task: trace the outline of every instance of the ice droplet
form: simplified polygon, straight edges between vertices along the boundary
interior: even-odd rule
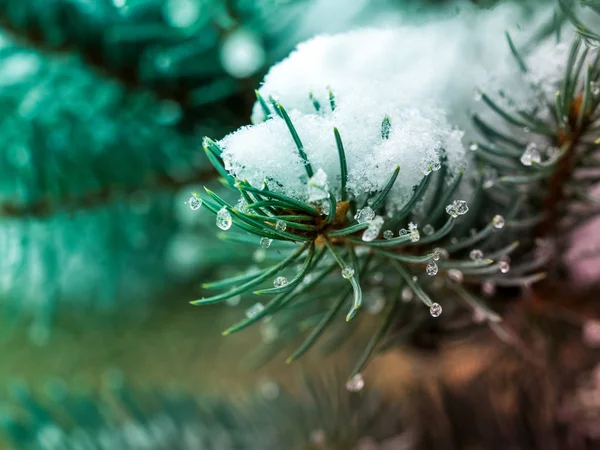
[[[261,303],[257,303],[252,306],[246,310],[246,314],[247,318],[251,318],[255,316],[259,313],[264,309],[264,305]]]
[[[364,232],[362,236],[362,240],[366,242],[370,242],[376,239],[384,223],[384,219],[380,216],[375,216],[374,220],[371,220],[368,227]]]
[[[368,313],[372,315],[375,315],[381,312],[385,306],[385,298],[381,289],[375,289],[371,294],[366,297],[365,307]]]
[[[399,230],[399,235],[400,237],[407,236],[409,234],[408,230],[407,230],[403,228]]]
[[[483,252],[479,249],[474,249],[470,252],[469,256],[471,260],[479,262],[483,259]]]
[[[436,318],[440,316],[442,312],[442,306],[437,303],[433,303],[430,308],[430,313],[432,317],[436,317]]]
[[[259,36],[251,31],[242,28],[238,28],[237,30],[229,34],[224,40],[221,48],[220,55],[222,66],[229,74],[237,78],[246,78],[253,74],[261,68],[265,60],[265,51]]]
[[[482,285],[482,291],[485,296],[490,297],[494,295],[496,291],[496,288],[494,283],[490,281],[484,281]]]
[[[388,240],[393,238],[394,237],[394,233],[390,230],[385,230],[383,234],[384,239]]]
[[[440,258],[443,259],[447,259],[449,256],[449,254],[447,250],[443,248],[438,248],[440,247],[436,248],[435,248],[433,252],[435,254],[439,254]]]
[[[264,261],[266,257],[266,253],[264,249],[261,247],[255,251],[252,257],[253,261],[259,263]]]
[[[499,215],[495,215],[493,218],[492,222],[495,229],[502,229],[505,225],[505,220],[503,216]]]
[[[274,342],[277,338],[279,334],[279,330],[272,320],[265,320],[267,319],[271,319],[271,317],[266,317],[264,321],[260,324],[260,332],[263,342],[267,343]]]
[[[342,273],[342,277],[346,279],[350,279],[354,276],[355,272],[353,268],[349,267],[344,267],[341,272]]]
[[[287,227],[286,223],[280,220],[277,220],[276,225],[276,229],[279,231],[285,231]]]
[[[438,267],[436,263],[433,260],[429,262],[426,267],[426,271],[427,275],[431,276],[435,276],[438,272]]]
[[[437,171],[441,169],[441,162],[437,161],[439,162],[435,162],[432,166],[432,170],[434,171]]]
[[[525,166],[530,166],[534,163],[541,163],[541,156],[536,144],[534,143],[529,143],[526,148],[520,159],[521,163]]]
[[[245,199],[246,198],[241,197],[236,204],[235,207],[238,211],[242,211],[247,210],[247,207],[248,205]]]
[[[473,143],[469,146],[469,150],[473,151],[477,151],[479,147],[478,144],[474,143]]]
[[[506,261],[500,261],[498,264],[499,269],[501,273],[505,273],[509,272],[510,268],[510,264]]]
[[[188,201],[187,203],[189,204],[190,209],[194,210],[198,210],[201,207],[202,203],[202,199],[196,196],[197,195],[192,195]]]
[[[497,183],[498,179],[498,173],[496,169],[490,168],[486,168],[484,172],[483,179],[483,188],[485,189],[489,189],[495,185]]]
[[[426,224],[423,228],[423,231],[425,235],[429,236],[433,234],[435,230],[434,231],[434,227],[430,224]]]
[[[273,284],[275,288],[280,288],[285,286],[289,283],[288,282],[287,278],[283,276],[280,276],[276,278],[275,279],[273,283]]]
[[[346,382],[346,389],[351,392],[357,392],[361,391],[364,387],[364,380],[361,374],[360,373],[355,375],[350,379]]]
[[[401,296],[401,300],[406,303],[410,302],[413,298],[414,295],[412,289],[409,288],[409,287],[405,287],[402,289]]]
[[[238,294],[230,297],[225,300],[225,303],[229,306],[236,306],[240,303],[241,299],[241,295]]]
[[[266,237],[262,237],[260,240],[260,246],[263,248],[269,248],[273,240],[274,239],[271,239]]]
[[[216,223],[219,228],[223,230],[227,230],[231,227],[232,223],[232,218],[229,212],[225,206],[218,211],[216,218]]]
[[[460,270],[454,269],[449,269],[447,273],[448,278],[453,281],[457,283],[462,283],[463,279],[463,274]]]
[[[441,257],[441,253],[440,253],[439,249],[434,249],[433,253],[431,254],[432,256],[433,261],[439,261]]]
[[[455,200],[450,204],[446,206],[446,213],[450,215],[451,217],[456,218],[460,215],[463,215],[467,213],[469,209],[466,201],[462,200]]]
[[[354,217],[355,220],[359,223],[363,223],[370,222],[375,216],[375,214],[372,208],[368,206],[367,206],[362,209],[358,210]]]

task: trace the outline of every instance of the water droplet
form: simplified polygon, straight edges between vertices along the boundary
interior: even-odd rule
[[[372,208],[368,206],[367,206],[362,209],[358,210],[354,217],[355,220],[359,223],[363,223],[370,222],[375,216],[375,214]]]
[[[276,225],[276,229],[279,231],[285,231],[287,227],[286,223],[280,220],[277,220]]]
[[[187,203],[192,210],[197,210],[201,207],[202,203],[202,199],[194,195],[192,196],[191,196]]]
[[[255,316],[259,313],[264,309],[264,305],[261,303],[257,303],[252,306],[246,310],[246,316],[247,318],[251,318]]]
[[[503,216],[499,215],[495,215],[492,221],[494,228],[498,229],[502,229],[505,225],[505,220]]]
[[[274,342],[277,338],[279,334],[278,327],[274,324],[272,320],[266,320],[272,318],[267,316],[260,326],[260,332],[263,342],[268,343]]]
[[[390,230],[385,230],[383,234],[384,239],[388,240],[393,238],[394,237],[394,233]]]
[[[410,233],[410,238],[412,243],[418,242],[420,239],[420,234],[418,230],[415,230]]]
[[[469,150],[473,151],[477,151],[479,148],[478,144],[474,143],[469,146]]]
[[[202,2],[195,0],[168,0],[164,3],[163,10],[163,15],[167,24],[175,28],[187,28],[195,24],[199,18],[201,13],[201,6]]]
[[[486,313],[480,308],[476,307],[473,312],[472,319],[474,323],[480,324],[486,321],[487,317]]]
[[[436,318],[440,316],[442,312],[442,306],[437,303],[433,303],[430,308],[430,313],[432,317],[436,317]]]
[[[368,228],[364,232],[362,236],[362,240],[366,242],[371,242],[377,238],[385,220],[380,216],[376,216],[369,224]]]
[[[232,307],[236,306],[240,303],[241,299],[241,295],[237,294],[239,295],[235,295],[226,299],[225,302],[228,306],[232,306]]]
[[[463,279],[463,274],[460,270],[454,269],[449,269],[447,273],[448,278],[453,281],[457,283],[462,283]]]
[[[238,29],[226,37],[221,48],[220,56],[223,67],[229,74],[237,78],[246,78],[253,74],[261,68],[265,60],[265,52],[258,36],[254,33],[250,31],[242,29]]]
[[[469,209],[466,201],[462,200],[454,200],[451,204],[447,205],[445,210],[451,217],[456,218],[460,215],[463,215],[467,213]]]
[[[490,281],[484,281],[482,285],[482,292],[485,296],[490,297],[494,295],[496,291],[496,287],[494,283]]]
[[[440,258],[443,259],[448,259],[449,255],[448,251],[446,249],[437,247],[439,248],[435,248],[433,252],[435,254],[439,254]]]
[[[529,143],[526,148],[520,159],[521,163],[525,166],[530,166],[534,163],[541,163],[541,156],[539,152],[535,143]]]
[[[414,295],[413,291],[409,287],[405,287],[402,289],[401,296],[401,300],[406,303],[410,302],[413,299]]]
[[[325,445],[326,439],[326,435],[324,430],[320,429],[316,429],[312,431],[311,431],[309,439],[311,444],[317,447],[321,447]]]
[[[473,261],[477,261],[478,262],[482,261],[483,257],[484,256],[482,251],[479,249],[474,249],[470,252],[469,256]]]
[[[273,241],[274,240],[266,237],[262,237],[260,240],[260,246],[263,248],[269,248],[271,244]]]
[[[427,264],[426,269],[426,271],[427,275],[431,276],[435,276],[438,272],[438,268],[437,264],[433,261],[431,261]]]
[[[247,210],[247,207],[248,205],[246,201],[243,197],[241,197],[236,204],[235,207],[238,211],[242,211]]]
[[[492,187],[497,183],[498,179],[498,171],[492,168],[486,168],[484,172],[483,184],[483,188],[485,189],[489,189]]]
[[[367,296],[366,295],[365,308],[369,314],[374,315],[378,314],[384,309],[385,305],[385,298],[382,289],[376,289]]]
[[[433,253],[431,254],[432,256],[433,261],[439,261],[441,257],[441,254],[438,249],[435,249]]]
[[[346,279],[350,279],[354,276],[355,272],[353,268],[349,267],[344,267],[341,272],[342,273],[342,277]]]
[[[275,400],[279,395],[280,391],[279,386],[276,382],[269,380],[264,380],[259,383],[259,390],[263,397],[269,400]]]
[[[232,218],[229,212],[226,207],[222,207],[218,212],[216,218],[216,223],[219,228],[223,230],[227,230],[231,227],[232,223]]]
[[[407,230],[403,228],[399,230],[399,235],[400,237],[407,236],[409,234],[408,230]]]
[[[361,391],[364,387],[364,380],[361,374],[360,373],[355,375],[352,378],[346,382],[346,389],[351,392],[357,392]]]
[[[509,272],[510,268],[510,264],[506,261],[500,261],[498,264],[499,269],[501,273],[505,273]]]
[[[273,284],[275,288],[280,288],[285,286],[289,283],[288,282],[287,278],[283,276],[280,276],[276,278],[275,279],[273,283]]]
[[[593,348],[600,348],[600,321],[594,320],[588,320],[584,322],[582,329],[583,341],[588,347]]]
[[[258,263],[264,261],[266,257],[266,253],[264,249],[262,248],[260,248],[256,250],[253,255],[253,261]]]
[[[430,224],[426,224],[423,228],[424,235],[431,236],[435,231],[434,227]]]

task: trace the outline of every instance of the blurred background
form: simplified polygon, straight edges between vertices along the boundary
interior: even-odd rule
[[[215,240],[214,216],[190,207],[189,198],[204,185],[220,189],[200,144],[204,135],[217,139],[249,122],[255,90],[268,68],[289,53],[298,42],[316,34],[404,20],[419,21],[435,13],[455,13],[456,2],[425,0],[0,0],[0,449],[255,449],[329,448],[392,449],[412,448],[400,402],[384,405],[377,393],[349,396],[342,384],[360,349],[350,337],[341,345],[320,349],[288,367],[281,355],[264,354],[259,344],[276,340],[278,330],[267,323],[226,338],[220,332],[243,317],[250,305],[241,303],[195,308],[187,303],[199,297],[201,282],[232,274],[239,268],[264,261],[265,254]],[[376,360],[367,375],[368,384],[399,392],[423,375],[448,377],[457,384],[475,374],[493,355],[474,344],[459,350],[451,346],[439,369],[430,371],[425,360],[407,351]],[[471,339],[484,344],[488,334]],[[372,307],[373,318],[381,311]]]

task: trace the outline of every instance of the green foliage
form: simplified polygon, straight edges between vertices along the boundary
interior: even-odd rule
[[[564,230],[555,218],[579,200],[573,193],[573,172],[587,164],[598,147],[589,137],[600,98],[592,94],[600,77],[599,57],[588,67],[582,67],[590,51],[577,39],[572,45],[560,91],[548,113],[541,109],[520,110],[503,106],[493,93],[480,93],[489,114],[474,114],[473,121],[481,136],[480,140],[470,144],[476,163],[465,176],[449,174],[445,160],[437,167],[431,169],[402,210],[388,212],[385,198],[403,169],[396,168],[384,190],[357,199],[343,189],[340,203],[330,193],[327,204],[313,205],[271,191],[266,184],[260,189],[244,181],[231,178],[220,159],[221,151],[215,141],[205,140],[205,149],[230,188],[236,190],[244,201],[233,206],[209,190],[204,204],[211,212],[229,218],[239,231],[227,231],[242,241],[254,244],[275,241],[267,252],[276,252],[282,259],[257,272],[244,274],[242,285],[239,277],[224,282],[234,289],[191,302],[198,305],[220,302],[234,295],[243,294],[274,279],[277,289],[261,289],[254,294],[276,294],[268,303],[249,310],[248,317],[224,332],[229,335],[270,315],[281,336],[272,344],[271,356],[302,334],[305,340],[288,359],[288,363],[308,351],[330,326],[334,335],[347,333],[351,326],[336,322],[339,311],[346,307],[349,322],[363,306],[365,298],[379,295],[380,289],[385,290],[388,304],[385,315],[352,375],[359,373],[395,322],[394,329],[414,330],[424,321],[430,321],[426,314],[416,313],[414,305],[399,304],[400,298],[409,299],[414,296],[427,306],[435,318],[441,314],[440,302],[449,318],[458,317],[463,308],[473,311],[480,321],[499,322],[501,317],[489,307],[480,290],[490,297],[497,288],[518,288],[531,285],[543,279],[548,270],[556,271],[561,262],[540,249],[541,237],[559,243]],[[314,171],[303,150],[302,141],[284,108],[277,104],[272,108],[258,95],[258,100],[268,119],[276,113],[284,119],[310,177]],[[387,217],[382,227],[375,227],[375,236],[368,237],[373,221],[358,222],[355,213],[369,206],[377,216]],[[527,57],[507,34],[507,40],[520,71],[527,73]],[[412,225],[398,237],[379,237],[380,230],[392,230],[408,222],[428,224],[420,231]],[[342,135],[334,128],[344,188],[347,170]],[[381,135],[384,140],[393,124],[383,117]],[[466,203],[459,199],[465,183],[470,185],[470,198]],[[545,142],[546,158],[543,162],[536,143]],[[296,273],[289,283],[283,276],[295,267]],[[593,176],[588,185],[599,181]]]

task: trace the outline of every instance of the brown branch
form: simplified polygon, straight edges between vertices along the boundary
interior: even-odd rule
[[[24,206],[10,202],[0,203],[0,217],[27,218],[25,217],[46,218],[59,212],[71,212],[98,208],[118,199],[131,198],[143,191],[164,191],[171,192],[192,184],[208,182],[215,179],[217,175],[216,171],[210,169],[197,172],[194,177],[182,181],[173,179],[163,175],[155,178],[149,183],[143,186],[130,187],[108,186],[102,188],[77,197],[65,196],[59,199],[47,197],[41,198]]]

